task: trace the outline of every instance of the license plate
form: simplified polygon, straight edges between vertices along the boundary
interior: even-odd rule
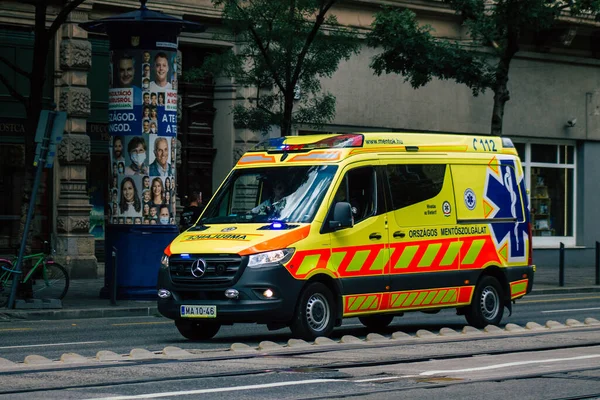
[[[217,314],[217,306],[207,306],[185,305],[180,305],[180,316],[183,318],[216,318]]]

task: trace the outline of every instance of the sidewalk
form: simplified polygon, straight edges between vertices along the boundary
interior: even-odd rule
[[[70,288],[62,303],[62,308],[48,309],[41,308],[35,309],[12,309],[0,308],[0,322],[15,319],[50,320],[84,318],[96,318],[158,315],[156,301],[150,300],[117,300],[115,305],[111,305],[109,299],[100,298],[99,293],[104,284],[104,277],[95,279],[81,279],[71,280]],[[565,270],[565,283],[564,287],[559,287],[559,272],[558,267],[545,268],[538,266],[534,281],[533,292],[528,296],[544,294],[567,293],[600,292],[600,285],[595,285],[595,270],[593,266],[587,267],[572,267]]]

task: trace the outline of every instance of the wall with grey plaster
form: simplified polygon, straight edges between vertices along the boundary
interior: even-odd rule
[[[323,80],[323,90],[331,92],[337,97],[336,116],[333,125],[364,127],[375,127],[383,129],[409,129],[445,132],[489,133],[493,98],[491,90],[475,98],[467,87],[450,81],[433,80],[425,86],[415,90],[397,74],[375,76],[369,66],[372,56],[378,54],[376,50],[364,47],[360,54],[341,64],[332,78]],[[600,88],[600,64],[597,60],[581,59],[524,53],[512,62],[509,84],[511,99],[506,105],[504,123],[504,134],[508,136],[519,136],[553,138],[584,139],[600,140],[600,128],[586,133],[586,94]],[[567,128],[566,121],[574,116],[579,122],[575,127]],[[600,96],[595,96],[600,110]],[[531,59],[534,55],[543,59]]]

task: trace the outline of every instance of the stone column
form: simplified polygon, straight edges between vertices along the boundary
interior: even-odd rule
[[[68,269],[72,278],[96,278],[98,274],[98,264],[95,255],[94,237],[89,232],[91,206],[88,193],[87,170],[90,160],[90,139],[86,132],[86,122],[91,110],[91,95],[87,85],[87,76],[91,67],[92,55],[92,45],[87,39],[87,32],[80,28],[76,23],[87,20],[87,14],[78,10],[71,13],[69,21],[62,26],[60,46],[60,67],[61,71],[59,109],[68,113],[64,137],[57,150],[58,165],[56,165],[59,182],[57,193],[56,246],[57,253],[56,259]]]

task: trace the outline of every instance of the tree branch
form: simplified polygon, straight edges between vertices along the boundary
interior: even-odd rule
[[[260,37],[251,24],[248,28],[258,47],[262,55],[265,59],[267,65],[272,74],[277,85],[281,91],[284,91],[284,87],[277,71],[274,67],[273,63]],[[248,16],[243,8],[236,2],[236,6],[240,12],[248,19]]]
[[[299,76],[301,71],[301,67],[310,47],[316,36],[319,30],[325,19],[325,15],[337,0],[330,0],[323,3],[312,29],[308,36],[302,49],[299,55],[293,77],[290,83],[292,88],[296,85]]]
[[[32,75],[18,66],[11,61],[4,57],[5,56],[0,55],[0,61],[4,63],[9,67],[18,73],[29,79]]]
[[[59,28],[66,20],[70,13],[74,10],[86,0],[73,0],[68,3],[62,8],[57,16],[51,25],[48,31],[48,35],[51,40]]]
[[[0,82],[2,82],[8,90],[10,95],[15,98],[20,102],[26,107],[27,107],[27,98],[19,93],[17,91],[14,86],[12,86],[8,80],[4,75],[0,73]]]

